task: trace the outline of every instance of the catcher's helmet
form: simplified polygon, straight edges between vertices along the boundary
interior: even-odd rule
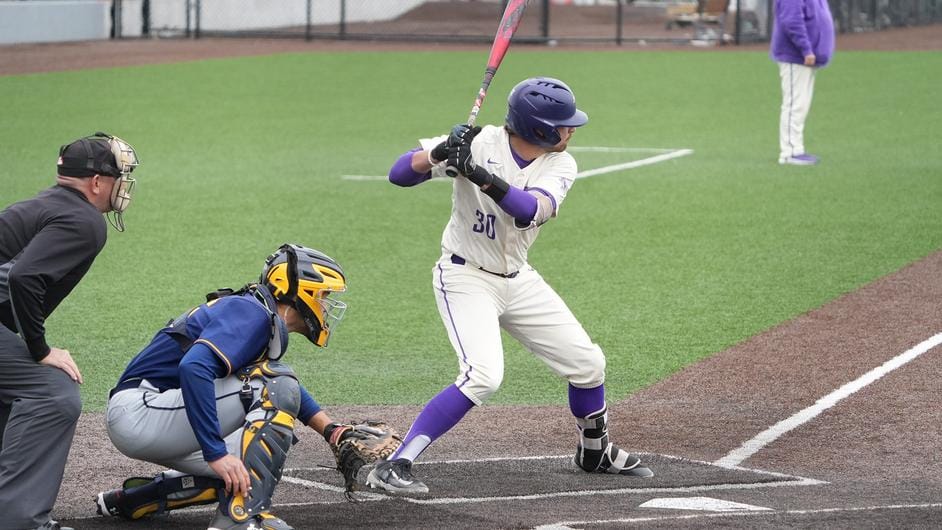
[[[294,244],[285,244],[267,258],[261,274],[260,283],[268,288],[277,301],[288,304],[297,310],[308,327],[308,339],[319,347],[326,347],[331,332],[339,323],[346,309],[346,304],[334,298],[335,294],[346,290],[345,276],[340,266],[335,260],[319,251]]]
[[[537,77],[524,80],[513,88],[508,98],[508,112],[506,118],[506,125],[514,133],[531,143],[543,147],[551,147],[559,143],[561,139],[556,127],[578,127],[587,123],[588,117],[584,112],[576,108],[574,95],[568,85],[557,79],[546,77]]]

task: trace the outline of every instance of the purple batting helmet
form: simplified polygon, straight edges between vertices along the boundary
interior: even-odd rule
[[[561,139],[556,127],[578,127],[587,123],[588,117],[585,113],[577,109],[573,92],[565,83],[557,79],[546,77],[537,77],[524,80],[513,88],[508,98],[508,111],[505,124],[515,133],[530,143],[543,147],[551,147],[559,143]]]

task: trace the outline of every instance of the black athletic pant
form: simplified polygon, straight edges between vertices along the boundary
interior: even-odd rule
[[[19,336],[0,324],[0,446],[0,530],[19,530],[36,528],[48,521],[60,488],[66,462],[81,409],[81,402],[78,385],[62,370],[36,362]]]

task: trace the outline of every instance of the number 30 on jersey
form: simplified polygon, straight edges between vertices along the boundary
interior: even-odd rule
[[[476,209],[477,222],[473,225],[472,230],[476,233],[481,233],[493,241],[496,237],[496,232],[495,228],[496,222],[496,216],[493,214],[486,214]]]

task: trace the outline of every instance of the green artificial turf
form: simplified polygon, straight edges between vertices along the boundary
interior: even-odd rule
[[[342,180],[343,175],[379,176],[420,137],[443,134],[466,117],[478,86],[486,53],[476,52],[290,54],[162,65],[0,77],[0,159],[0,204],[26,198],[52,183],[58,145],[100,129],[121,136],[136,147],[143,162],[126,234],[113,233],[90,273],[47,322],[49,343],[72,351],[84,375],[83,399],[87,410],[100,410],[124,365],[168,319],[201,301],[205,292],[254,280],[266,255],[287,240],[318,248],[340,260],[349,276],[348,313],[327,350],[319,350],[295,335],[287,358],[323,404],[420,404],[454,379],[458,367],[435,307],[430,275],[450,208],[450,185],[436,182],[405,190],[381,181]],[[936,96],[942,83],[942,53],[839,52],[832,66],[819,73],[805,144],[824,161],[817,167],[784,167],[776,164],[779,91],[777,67],[762,52],[569,52],[520,48],[510,51],[489,92],[478,123],[501,123],[508,90],[523,77],[548,74],[568,81],[591,119],[570,145],[694,150],[691,156],[579,180],[530,253],[530,261],[559,292],[608,357],[608,396],[615,401],[688,365],[924,257],[942,246],[942,159],[936,147],[942,115]],[[565,383],[507,337],[505,380],[493,403],[565,403]],[[652,156],[644,151],[604,153],[573,151],[582,171]]]

